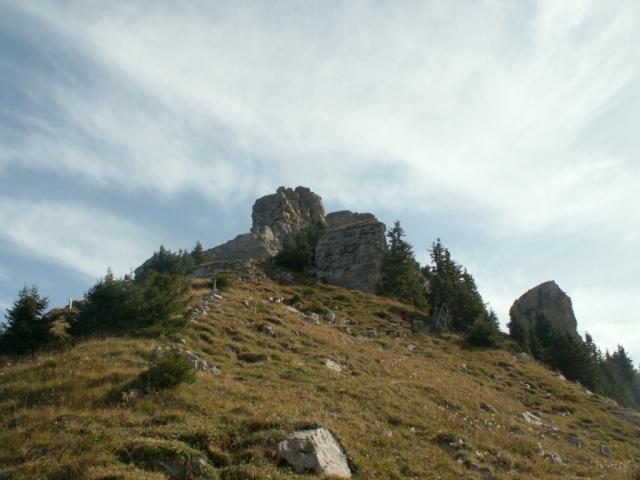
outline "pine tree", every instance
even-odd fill
[[[199,265],[205,262],[207,258],[206,259],[207,256],[202,245],[200,241],[197,241],[197,242],[194,248],[191,253],[191,257],[192,257],[195,264],[195,265]]]
[[[512,318],[508,325],[510,333],[511,338],[524,350],[528,352],[530,351],[529,345],[530,341],[530,335],[529,331],[527,327],[522,321]]]
[[[613,362],[616,366],[622,377],[626,383],[630,386],[632,383],[636,375],[636,371],[634,367],[633,363],[631,359],[626,353],[625,349],[622,345],[618,345],[617,350],[612,354],[611,358]]]
[[[554,346],[554,330],[550,321],[543,315],[539,315],[533,326],[532,333],[530,336],[530,349],[535,359],[545,363],[550,363],[551,353]]]
[[[480,317],[488,315],[482,298],[478,291],[474,280],[471,274],[452,259],[449,250],[443,246],[441,240],[437,238],[430,251],[431,265],[424,268],[423,272],[429,283],[428,301],[436,313],[444,304],[453,318],[453,327],[458,330],[464,330],[470,327]]]
[[[29,287],[25,286],[20,291],[16,300],[5,316],[8,323],[0,335],[0,353],[17,355],[33,352],[42,347],[52,340],[51,327],[51,321],[43,315],[49,304],[48,298],[41,296],[36,285]]]
[[[633,395],[622,374],[618,366],[618,363],[608,351],[605,354],[601,367],[605,381],[604,386],[603,393],[607,396],[616,400],[620,403],[626,406],[633,406],[635,403]]]
[[[185,308],[185,294],[190,286],[186,277],[168,272],[147,271],[144,276],[135,283],[129,280],[115,278],[110,268],[105,277],[101,279],[88,291],[77,315],[69,320],[69,333],[73,336],[128,334],[171,333],[185,326],[185,320],[182,314]]]
[[[466,340],[470,345],[484,347],[494,347],[498,345],[500,340],[500,336],[499,325],[497,316],[493,310],[490,310],[488,315],[480,315],[468,330],[466,336]]]
[[[410,244],[403,239],[405,235],[399,221],[395,221],[393,228],[387,232],[389,244],[382,267],[382,277],[378,286],[378,293],[413,305],[425,311],[428,307],[425,281]]]
[[[80,336],[120,332],[130,329],[135,317],[129,301],[134,286],[132,282],[115,278],[113,271],[109,268],[106,273],[85,295],[84,301],[81,305],[79,313],[69,321],[69,333],[73,336]]]

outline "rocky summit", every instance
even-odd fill
[[[347,288],[373,292],[380,277],[382,264],[386,249],[385,227],[372,213],[355,213],[346,210],[330,213],[326,216],[321,197],[305,187],[298,186],[294,189],[290,188],[280,187],[275,194],[267,195],[256,200],[252,210],[252,227],[249,233],[239,235],[233,239],[208,251],[216,261],[247,260],[266,260],[278,254],[287,242],[304,229],[315,226],[324,229],[316,248],[317,278],[326,282]]]
[[[551,324],[553,328],[571,333],[577,336],[577,321],[573,309],[570,297],[559,287],[555,281],[547,281],[525,292],[520,298],[515,301],[510,310],[510,315],[512,320],[519,321],[528,328],[531,329],[540,318],[546,318]]]
[[[295,189],[280,187],[275,194],[267,195],[256,200],[252,210],[252,227],[249,233],[239,235],[231,240],[208,251],[217,260],[246,260],[250,259],[263,260],[275,256],[282,248],[285,241],[300,232],[303,228],[316,224],[325,225],[325,214],[321,198],[307,188],[299,186]]]

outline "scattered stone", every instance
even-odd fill
[[[327,308],[325,308],[323,314],[324,319],[328,322],[330,323],[334,323],[336,318],[336,316],[334,312]]]
[[[340,364],[339,363],[335,361],[330,359],[326,359],[324,363],[325,367],[338,373],[342,373],[342,368]]]
[[[463,463],[467,469],[477,472],[484,480],[489,480],[493,479],[493,475],[492,471],[488,467],[476,464],[467,459],[463,461]]]
[[[463,373],[467,374],[471,373],[471,371],[467,366],[467,365],[463,363],[460,367],[460,371]]]
[[[268,360],[268,356],[265,354],[260,354],[248,352],[238,354],[238,359],[247,363],[258,363],[263,362]]]
[[[515,357],[522,360],[527,361],[531,361],[533,360],[531,356],[523,352],[514,352],[513,355]]]
[[[570,435],[567,440],[569,443],[577,447],[578,448],[582,448],[583,444],[580,438],[576,435]]]
[[[542,444],[538,442],[537,445],[538,451],[540,456],[554,463],[559,463],[559,464],[563,463],[561,458],[560,455],[554,452],[547,452],[543,449]]]
[[[497,414],[498,413],[496,409],[491,405],[484,402],[483,402],[479,404],[480,409],[493,414]]]
[[[539,416],[527,411],[526,411],[522,413],[522,417],[526,422],[534,425],[541,426],[545,425],[545,423],[543,419]]]
[[[544,457],[554,463],[562,464],[563,462],[561,457],[558,453],[552,452],[548,452]]]
[[[558,428],[554,426],[549,424],[550,425],[547,425],[545,430],[544,433],[545,436],[550,436],[555,438],[559,438],[560,436],[560,432]]]
[[[599,445],[599,453],[603,456],[608,457],[611,455],[611,451],[607,444],[605,444],[603,443]]]
[[[268,335],[269,335],[274,338],[278,336],[277,332],[274,329],[270,324],[266,323],[262,324],[258,327],[259,331]]]
[[[317,326],[320,325],[320,322],[318,314],[314,312],[313,312],[306,316],[306,320],[309,324]]]
[[[377,337],[377,331],[374,329],[368,329],[366,333],[368,337]]]
[[[248,299],[245,299],[243,302],[243,303],[246,308],[250,308],[250,303]]]
[[[412,343],[411,343],[407,345],[407,347],[410,351],[414,351],[418,349],[418,346],[416,344]]]
[[[294,468],[297,473],[311,473],[333,476],[339,478],[351,478],[351,473],[345,452],[341,446],[330,432],[324,428],[294,432],[289,438],[279,443],[277,454],[278,460],[285,462]]]

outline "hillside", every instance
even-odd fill
[[[471,350],[455,335],[433,336],[420,330],[419,313],[406,305],[374,295],[335,286],[278,283],[260,273],[235,283],[218,298],[213,297],[209,278],[194,278],[191,302],[195,315],[187,330],[176,339],[105,338],[88,340],[62,349],[0,366],[0,479],[167,479],[167,471],[156,460],[183,462],[199,456],[215,467],[206,475],[224,480],[307,478],[276,462],[276,445],[296,430],[321,425],[333,432],[346,451],[355,479],[594,478],[637,479],[640,471],[640,425],[636,415],[565,380],[538,363],[502,350]],[[134,381],[148,368],[154,348],[172,343],[219,367],[220,375],[198,371],[196,382],[152,394],[130,389]],[[333,311],[335,320],[319,315],[319,326],[299,310]]]

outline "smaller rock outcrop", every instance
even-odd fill
[[[294,468],[295,472],[302,473],[311,472],[316,474],[332,476],[338,478],[351,478],[351,473],[345,452],[333,435],[325,428],[312,429],[294,432],[289,438],[279,443],[277,455],[279,461],[285,462]]]
[[[555,281],[547,281],[531,289],[521,296],[512,306],[509,313],[512,321],[517,321],[529,329],[532,329],[540,318],[546,318],[554,329],[565,331],[577,336],[577,321],[572,306],[571,298],[559,287]]]
[[[327,215],[326,221],[327,229],[318,241],[316,248],[316,273],[319,278],[329,283],[348,288],[370,292],[374,292],[381,277],[382,266],[386,252],[385,225],[377,220],[372,214],[362,214],[343,211]]]

